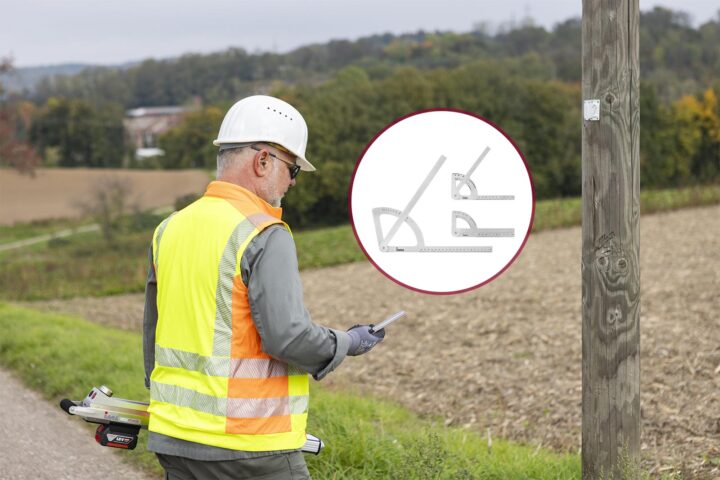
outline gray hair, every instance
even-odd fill
[[[217,156],[217,167],[216,176],[217,178],[221,177],[224,172],[233,166],[236,162],[241,161],[248,155],[244,155],[250,150],[247,147],[251,144],[229,144],[221,146]]]

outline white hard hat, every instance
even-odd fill
[[[256,142],[272,143],[281,146],[297,157],[297,163],[303,171],[314,171],[315,167],[305,158],[308,135],[307,125],[302,116],[295,108],[282,100],[269,96],[257,95],[244,98],[233,105],[225,116],[221,125],[217,139],[212,143],[215,145],[251,143]]]

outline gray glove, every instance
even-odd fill
[[[370,328],[374,325],[356,325],[350,328],[347,332],[350,337],[350,346],[347,354],[351,356],[356,356],[366,353],[383,340],[385,336],[385,329],[375,332],[370,332]]]

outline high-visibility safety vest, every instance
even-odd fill
[[[204,196],[186,208],[170,216],[156,228],[153,239],[153,257],[157,283],[158,322],[156,331],[155,364],[151,377],[150,431],[201,444],[246,451],[274,451],[300,448],[304,444],[309,394],[308,374],[262,352],[261,340],[252,318],[246,286],[241,278],[240,263],[244,251],[253,238],[270,225],[281,224],[281,209],[272,207],[254,194],[234,184],[216,181],[210,184]]]

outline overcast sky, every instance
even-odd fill
[[[19,67],[65,63],[117,64],[151,57],[160,58],[176,56],[188,52],[209,52],[222,50],[232,46],[254,51],[288,51],[298,46],[340,38],[353,39],[371,34],[388,32],[397,33],[433,30],[469,31],[479,21],[495,26],[514,20],[519,23],[527,15],[548,29],[558,22],[581,14],[581,0],[267,0],[251,2],[236,0],[0,0],[0,57],[11,55]],[[717,16],[720,5],[719,0],[640,0],[641,11],[659,5],[689,13],[695,26]]]

